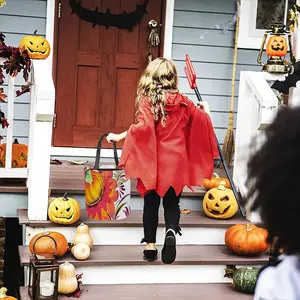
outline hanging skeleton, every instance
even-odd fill
[[[154,47],[158,47],[160,43],[160,40],[158,32],[159,25],[156,21],[152,20],[148,23],[150,29],[151,29],[148,40],[149,44],[149,50],[148,59],[148,63],[150,63],[152,61],[153,57],[153,49]]]

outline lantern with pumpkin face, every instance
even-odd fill
[[[266,50],[267,55],[274,57],[282,57],[286,55],[287,53],[287,44],[286,39],[284,36],[280,35],[273,35],[272,37],[271,35],[267,43]]]
[[[25,36],[21,41],[19,47],[21,48],[25,48],[28,52],[29,57],[33,59],[45,59],[49,56],[50,52],[50,47],[49,43],[44,37],[36,35],[36,30],[32,36]]]
[[[68,224],[72,224],[78,221],[80,217],[81,210],[78,201],[72,198],[67,198],[65,193],[64,197],[56,198],[50,203],[48,210],[48,215],[50,220],[55,223],[67,225]]]
[[[206,215],[209,217],[217,219],[228,219],[234,216],[238,209],[238,205],[233,193],[231,189],[225,188],[226,181],[221,181],[219,187],[209,190],[205,195],[203,201],[203,209]]]

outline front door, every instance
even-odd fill
[[[162,6],[163,0],[150,0],[147,7],[148,14],[144,15],[140,23],[135,26],[132,31],[111,27],[107,29],[103,26],[97,26],[93,28],[92,24],[79,18],[76,14],[71,14],[72,11],[68,0],[61,0],[61,6],[60,17],[58,23],[58,41],[56,75],[56,119],[54,131],[54,146],[77,147],[95,147],[101,135],[107,132],[113,132],[120,133],[128,129],[135,119],[135,107],[136,87],[139,77],[147,65],[149,49],[148,38],[150,31],[148,23],[152,19],[162,24]],[[137,4],[141,4],[143,0],[81,0],[82,7],[95,11],[97,6],[100,12],[105,12],[109,9],[110,13],[115,14],[134,11]],[[160,47],[154,50],[154,57],[162,55]]]

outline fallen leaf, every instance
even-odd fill
[[[182,209],[181,212],[181,214],[189,214],[191,211],[188,209]]]

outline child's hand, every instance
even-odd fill
[[[113,141],[118,142],[119,140],[119,135],[113,133],[109,133],[107,137],[106,138],[108,142],[108,143],[112,143]]]
[[[208,103],[205,101],[201,101],[203,102],[199,102],[198,101],[197,106],[202,109],[210,116],[210,109]]]

